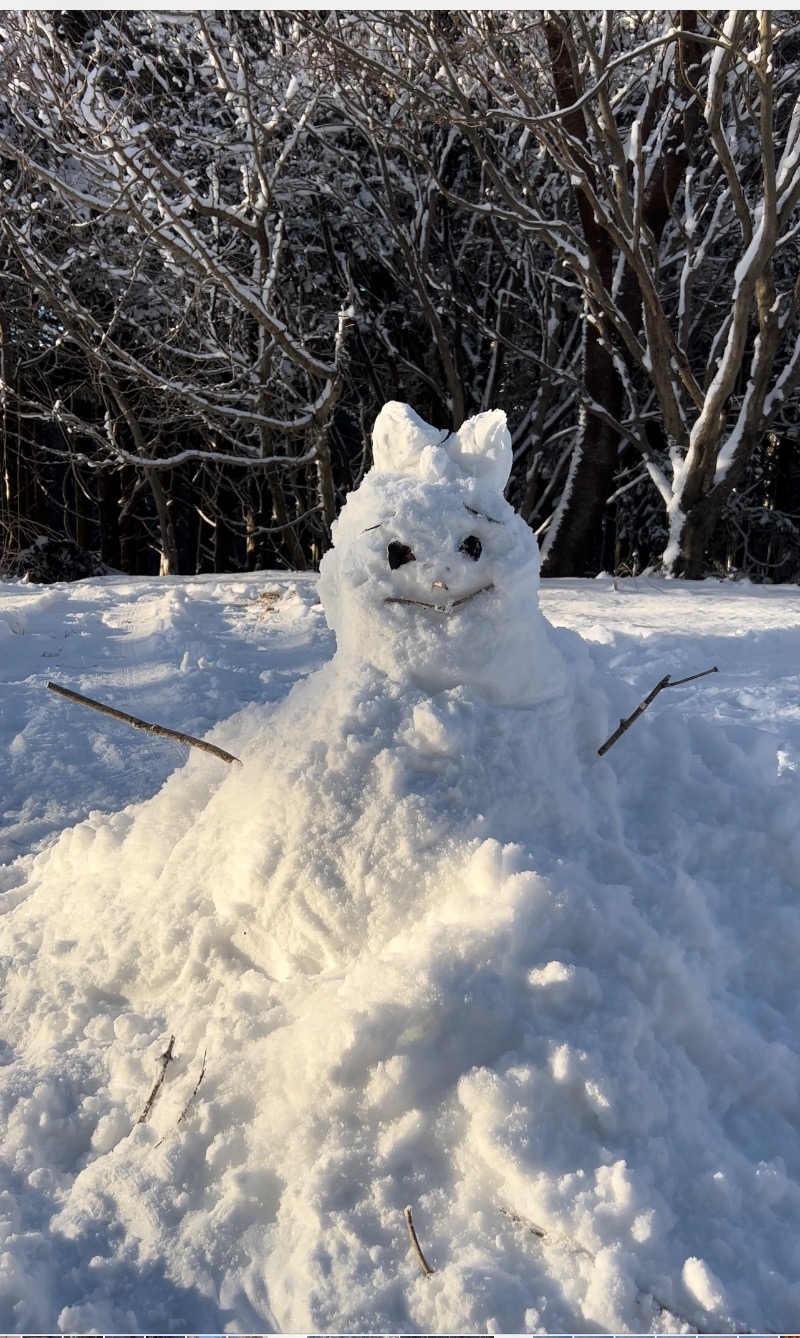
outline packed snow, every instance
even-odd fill
[[[800,1321],[799,961],[800,955],[800,590],[654,579],[538,582],[536,542],[502,497],[509,451],[502,415],[481,415],[450,438],[392,404],[375,425],[375,467],[345,506],[319,577],[270,574],[149,579],[112,576],[52,587],[0,583],[0,709],[5,801],[0,829],[0,952],[4,974],[0,1050],[0,1320],[6,1332],[583,1333],[797,1331]],[[242,760],[232,765],[101,716],[46,691],[48,680],[215,743]],[[717,664],[719,673],[663,692],[603,758],[596,749],[665,673],[677,679]],[[406,1204],[433,1272],[426,1276],[408,1242]]]

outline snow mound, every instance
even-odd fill
[[[479,415],[433,470],[440,435],[395,404],[376,423],[376,467],[344,508],[319,586],[338,643],[334,658],[273,705],[250,704],[213,730],[213,740],[243,761],[230,769],[196,752],[148,802],[90,816],[21,868],[0,923],[0,948],[7,970],[0,1093],[8,1243],[0,1273],[0,1313],[10,1331],[569,1332],[795,1328],[799,1316],[796,992],[779,997],[800,933],[785,887],[797,888],[796,777],[745,724],[731,728],[664,709],[628,752],[595,753],[632,696],[595,670],[584,642],[540,615],[535,542],[501,497],[507,434],[498,415]],[[409,1203],[433,1274],[425,1278],[408,1248],[403,1209]],[[136,1122],[160,1069],[165,1083],[146,1121]],[[738,891],[757,885],[757,919]],[[741,805],[755,834],[743,848]]]

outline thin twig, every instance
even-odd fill
[[[196,1083],[178,1119],[177,1124],[185,1119],[189,1106],[197,1093],[204,1077],[206,1069],[206,1065],[207,1047],[204,1052],[200,1073]]]
[[[544,1247],[553,1247],[562,1249],[572,1254],[596,1260],[596,1256],[587,1248],[562,1235],[555,1235],[528,1219],[509,1209],[500,1208],[500,1212],[517,1226],[521,1227],[539,1239]],[[640,1298],[653,1302],[657,1307],[671,1318],[676,1320],[690,1328],[697,1327],[694,1322],[665,1304],[657,1295],[637,1285],[636,1289]],[[747,1334],[749,1330],[739,1330]]]
[[[707,670],[673,681],[670,674],[661,679],[654,688],[629,717],[621,720],[619,726],[597,751],[600,756],[604,755],[610,748],[631,726],[647,708],[661,691],[668,687],[674,687],[703,677],[719,671],[716,666]]]
[[[190,1105],[198,1091],[204,1077],[206,1068],[207,1047],[204,1052],[200,1073],[196,1083],[190,1095],[173,1128],[177,1128],[180,1123],[184,1120],[188,1111]],[[155,1146],[157,1149],[165,1140],[166,1135],[164,1135]],[[172,1132],[173,1130],[167,1131]]]
[[[423,1272],[426,1276],[430,1276],[434,1271],[427,1262],[420,1246],[412,1218],[412,1210],[410,1206],[406,1206],[404,1210],[404,1216],[412,1246],[415,1252]]]
[[[400,597],[385,597],[384,602],[390,604],[397,604],[423,607],[443,612],[448,612],[474,599],[480,594],[491,590],[495,587],[491,583],[470,594],[444,604],[440,604]]]
[[[166,1050],[161,1057],[161,1068],[152,1089],[137,1123],[142,1123],[147,1120],[153,1108],[164,1082],[168,1064],[173,1058],[174,1034],[170,1039]]]
[[[507,1217],[516,1225],[521,1226],[539,1238],[544,1240],[548,1239],[548,1234],[544,1228],[529,1219],[525,1218],[511,1210],[500,1207],[501,1214]]]
[[[212,754],[229,764],[235,762],[241,764],[241,760],[215,745],[180,731],[176,731],[163,726],[147,722],[130,714],[118,710],[53,682],[47,682],[47,688],[68,699],[89,707],[103,714],[153,734],[169,738]]]

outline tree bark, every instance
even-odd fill
[[[613,491],[619,459],[620,436],[610,426],[583,415],[557,529],[551,542],[543,545],[542,572],[549,576],[578,576],[596,572],[602,562],[602,532],[606,501]],[[692,96],[666,138],[659,169],[653,172],[643,200],[642,221],[657,244],[669,219],[671,205],[687,163],[686,145],[695,128],[699,112],[697,98]],[[588,396],[617,420],[623,414],[625,395],[620,376],[595,324],[587,322],[585,329],[583,381]],[[573,50],[558,22],[547,20],[545,27],[558,106],[573,105],[581,93],[572,63]],[[577,187],[575,199],[586,246],[608,293],[617,255],[607,231],[596,221],[589,202]],[[634,270],[627,266],[620,285],[618,305],[633,330],[639,329],[642,321],[642,296]],[[566,132],[586,150],[586,171],[592,179],[591,150],[582,111],[565,112],[563,122]],[[689,75],[701,57],[698,44],[682,38],[679,44],[678,64],[685,83],[693,91]],[[696,15],[689,12],[681,15],[689,31],[696,31]],[[624,361],[631,362],[625,350],[620,350]]]
[[[551,545],[545,545],[542,561],[543,576],[562,577],[596,574],[601,559],[602,521],[607,499],[612,492],[619,451],[619,435],[606,423],[593,421],[583,413],[564,494],[563,514],[557,518],[558,529]],[[600,344],[594,326],[587,325],[584,341],[584,360],[583,377],[586,393],[615,417],[619,416],[622,406],[622,388],[610,357]]]
[[[160,575],[179,575],[179,567],[177,549],[167,495],[159,471],[151,468],[146,470],[147,481],[152,493],[155,504],[159,527],[161,559]]]
[[[546,576],[582,576],[593,568],[601,538],[602,520],[607,498],[612,492],[619,447],[619,436],[607,424],[591,422],[583,412],[568,480],[569,493],[556,514],[554,538],[543,546],[542,574]],[[596,326],[586,320],[584,325],[583,378],[587,394],[616,418],[620,415],[623,399],[623,390],[611,357],[601,343]],[[578,90],[569,50],[563,33],[557,23],[549,19],[544,26],[551,59],[556,100],[559,107],[570,107],[578,99]],[[577,191],[575,201],[587,247],[604,284],[611,286],[613,251],[608,235],[598,226],[588,201]],[[585,123],[581,110],[565,113],[564,126],[569,134],[588,149]]]
[[[672,566],[672,574],[690,580],[701,580],[707,573],[706,554],[712,534],[721,513],[723,504],[715,497],[694,505],[686,516],[681,534],[679,553]]]

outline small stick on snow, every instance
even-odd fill
[[[522,1227],[541,1240],[543,1246],[551,1246],[565,1250],[574,1255],[579,1255],[596,1261],[597,1256],[583,1246],[574,1243],[567,1236],[554,1236],[539,1225],[509,1209],[500,1208],[500,1212],[518,1226]],[[636,1285],[638,1296],[652,1302],[671,1319],[675,1320],[692,1330],[698,1327],[696,1322],[679,1313],[662,1302],[656,1294],[645,1290]],[[738,1328],[737,1331],[746,1334],[753,1331]]]
[[[241,764],[241,760],[215,745],[180,731],[175,731],[166,727],[151,723],[111,707],[53,682],[47,682],[47,688],[68,699],[89,707],[103,714],[153,734],[169,738],[212,754],[229,764],[235,762]]]
[[[406,1206],[404,1210],[404,1216],[412,1245],[424,1274],[428,1276],[432,1274],[434,1270],[428,1264],[421,1249],[412,1218],[412,1210],[410,1206]]]
[[[200,1073],[196,1083],[174,1127],[175,1129],[184,1120],[188,1111],[190,1105],[198,1091],[206,1071],[206,1067],[207,1047],[204,1052]],[[155,1146],[157,1148],[166,1140],[164,1135]]]
[[[178,1124],[183,1121],[187,1113],[189,1106],[197,1093],[204,1077],[206,1068],[207,1047],[204,1052],[200,1073],[196,1083],[177,1121]]]
[[[703,677],[718,671],[718,667],[714,666],[710,669],[673,681],[669,674],[659,681],[654,688],[630,716],[620,721],[619,726],[597,751],[600,756],[604,755],[610,748],[630,727],[641,715],[663,689],[680,685]]]
[[[170,1038],[166,1051],[161,1057],[161,1069],[137,1123],[146,1122],[153,1108],[165,1079],[166,1071],[169,1063],[173,1058],[174,1034]]]
[[[511,1210],[500,1207],[501,1214],[507,1217],[516,1224],[523,1227],[539,1238],[544,1240],[548,1238],[546,1230],[529,1219],[525,1218]]]

